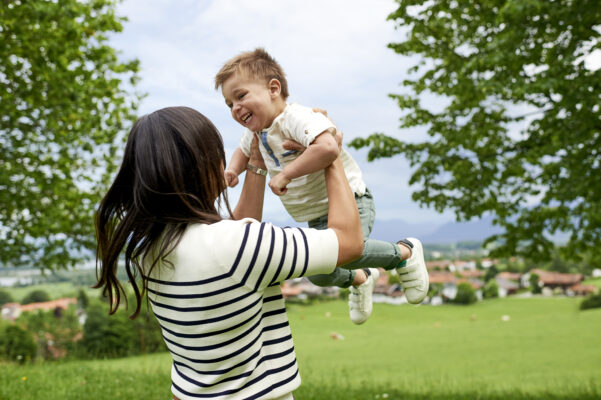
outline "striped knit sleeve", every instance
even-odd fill
[[[338,242],[334,231],[329,229],[323,230],[304,228],[281,228],[268,223],[251,222],[245,226],[245,233],[238,248],[235,263],[243,265],[236,274],[237,278],[245,285],[253,290],[258,290],[288,279],[304,276],[332,272],[336,265],[338,253]]]

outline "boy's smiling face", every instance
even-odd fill
[[[232,117],[239,123],[254,132],[257,132],[270,126],[275,118],[283,109],[281,104],[286,105],[280,95],[280,84],[278,80],[274,79],[267,83],[260,79],[251,77],[244,73],[236,72],[222,84],[222,93],[225,100],[226,104],[231,110]]]

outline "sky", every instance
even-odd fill
[[[111,36],[111,45],[119,50],[123,59],[137,58],[142,63],[138,90],[147,94],[141,103],[140,114],[148,113],[163,107],[185,105],[196,109],[212,120],[223,135],[228,161],[244,129],[231,118],[220,91],[214,89],[213,78],[225,61],[242,52],[262,46],[281,64],[287,76],[290,92],[288,101],[326,109],[332,119],[344,133],[345,141],[379,132],[401,139],[413,141],[424,137],[423,130],[399,130],[401,111],[387,94],[400,93],[407,69],[416,61],[402,57],[387,47],[388,43],[402,40],[402,34],[387,17],[396,8],[393,0],[321,0],[220,0],[124,0],[118,7],[118,14],[128,18],[122,33]],[[375,199],[378,220],[401,220],[412,223],[425,223],[439,225],[455,219],[453,213],[440,214],[431,209],[421,208],[411,200],[410,167],[402,156],[367,163],[366,149],[359,151],[349,150],[362,170],[364,179]],[[278,198],[267,189],[263,219],[275,222],[290,221]],[[230,203],[235,206],[242,183],[229,192]]]

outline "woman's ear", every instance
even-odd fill
[[[274,78],[269,81],[268,85],[269,93],[270,91],[270,96],[273,98],[280,96],[281,92],[281,84],[279,80]]]

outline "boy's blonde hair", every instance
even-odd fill
[[[225,63],[215,77],[215,90],[221,86],[233,75],[237,72],[242,72],[247,74],[251,78],[264,80],[266,84],[272,79],[276,79],[280,82],[281,88],[281,96],[285,101],[289,96],[287,80],[282,68],[273,57],[272,57],[262,48],[258,48],[253,51],[244,52],[234,57]]]

